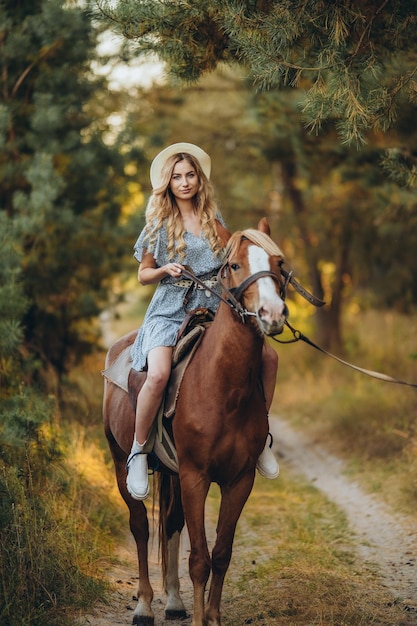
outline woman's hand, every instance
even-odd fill
[[[174,278],[178,278],[180,277],[182,273],[183,267],[181,264],[177,263],[167,263],[163,268],[166,273],[170,276]]]
[[[146,253],[143,257],[138,272],[138,279],[141,284],[144,285],[152,284],[160,282],[165,277],[170,276],[179,279],[182,273],[183,267],[180,263],[172,262],[158,268],[152,254]]]

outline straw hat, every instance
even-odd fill
[[[210,178],[211,166],[211,160],[208,154],[196,145],[189,143],[182,142],[170,145],[159,153],[154,159],[150,168],[150,177],[153,190],[161,185],[161,175],[162,169],[169,157],[181,153],[188,153],[197,159],[203,171],[207,178]]]

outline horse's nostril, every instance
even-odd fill
[[[266,309],[263,307],[262,307],[258,309],[258,317],[262,319],[267,313]]]
[[[267,308],[263,306],[259,308],[257,314],[259,319],[273,319],[282,316],[286,318],[288,317],[289,313],[288,306],[284,303],[283,302],[282,307],[282,308],[279,312],[279,316],[275,315]]]

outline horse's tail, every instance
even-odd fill
[[[168,542],[175,532],[181,532],[184,526],[184,515],[182,505],[180,484],[178,474],[171,475],[163,473],[159,473],[159,550],[162,569],[163,586],[166,590],[167,566]]]

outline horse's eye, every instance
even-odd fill
[[[282,259],[280,259],[277,264],[278,264],[278,267],[281,268],[282,268],[283,264],[284,264],[284,260]]]
[[[240,266],[236,263],[232,263],[230,266],[233,271],[235,271],[239,270]]]

